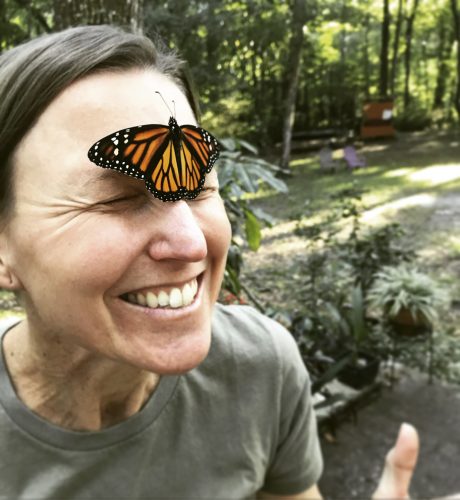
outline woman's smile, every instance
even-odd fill
[[[143,288],[120,296],[120,298],[123,303],[122,307],[128,306],[130,314],[137,313],[141,313],[150,317],[158,321],[165,320],[171,321],[191,315],[201,307],[202,303],[202,293],[204,278],[204,273],[203,273],[181,284],[164,285],[160,286]]]
[[[198,290],[198,275],[184,282],[172,284],[148,287],[144,287],[122,295],[121,298],[133,304],[154,309],[157,308],[181,308],[190,305],[194,300]]]

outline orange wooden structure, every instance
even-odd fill
[[[393,108],[394,104],[392,100],[383,100],[381,101],[371,101],[364,103],[362,121],[360,133],[361,138],[394,137],[395,133],[395,130],[393,126]]]

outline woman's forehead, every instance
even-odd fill
[[[168,77],[155,70],[134,69],[124,72],[107,72],[90,75],[76,82],[63,91],[50,106],[55,118],[66,123],[71,112],[72,117],[79,120],[80,131],[96,129],[103,136],[116,130],[133,126],[150,123],[158,123],[167,124],[170,116],[174,114],[179,124],[196,124],[193,112],[184,94],[177,84]]]
[[[85,149],[85,156],[91,145],[103,137],[119,130],[140,125],[157,123],[167,125],[172,111],[180,125],[196,123],[192,109],[181,89],[169,78],[154,70],[133,69],[123,72],[106,72],[90,75],[70,85],[50,103],[17,147],[20,151],[27,142],[34,142],[33,149],[34,156],[47,148],[58,149],[58,144]]]
[[[90,162],[87,155],[90,147],[104,136],[125,128],[151,123],[167,124],[170,116],[170,107],[180,125],[196,123],[191,107],[181,89],[169,78],[153,70],[136,69],[123,72],[107,72],[91,75],[74,83],[62,92],[45,110],[17,148],[15,158],[17,178],[21,183],[30,181],[30,166],[34,165],[34,175],[62,181],[66,183],[70,178],[73,189],[78,190],[79,179],[94,177],[99,168]]]

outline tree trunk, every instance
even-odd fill
[[[413,32],[413,28],[415,17],[419,2],[419,0],[413,0],[413,4],[412,9],[410,13],[406,18],[406,31],[405,33],[406,45],[404,57],[405,71],[404,94],[404,109],[406,110],[409,104],[410,100],[410,83],[411,61],[411,55]]]
[[[291,35],[286,69],[287,91],[286,97],[284,103],[282,153],[280,164],[281,169],[287,173],[289,170],[289,162],[291,146],[292,130],[294,124],[296,99],[301,62],[302,51],[304,40],[303,28],[307,18],[307,11],[306,0],[294,0],[292,11]]]
[[[449,77],[449,62],[451,54],[453,41],[453,30],[449,30],[446,22],[451,21],[447,19],[447,12],[444,8],[439,18],[438,35],[439,44],[437,52],[438,68],[433,100],[433,109],[439,109],[443,108]]]
[[[388,92],[388,61],[390,37],[390,19],[389,0],[383,0],[383,17],[381,33],[380,67],[379,90],[380,97],[386,97]]]
[[[72,26],[84,24],[114,24],[129,28],[135,33],[143,33],[143,8],[144,0],[53,0],[54,14],[54,24],[55,30],[60,30]]]
[[[364,81],[364,92],[366,100],[369,99],[370,91],[369,93],[370,85],[370,69],[369,46],[370,18],[370,14],[366,14],[363,21],[364,38],[363,51],[363,59]]]
[[[403,15],[403,0],[398,0],[398,8],[396,20],[395,25],[395,29],[393,43],[393,49],[391,69],[390,82],[390,87],[391,95],[394,96],[395,92],[396,81],[399,57],[399,45],[401,30]]]
[[[331,87],[331,103],[335,104],[335,109],[332,114],[334,119],[333,127],[344,128],[344,105],[346,96],[344,92],[337,92],[337,81],[346,81],[346,66],[347,48],[346,44],[347,32],[346,28],[347,14],[347,4],[346,0],[342,0],[340,19],[340,21],[343,27],[340,31],[339,38],[339,42],[340,62],[337,67],[338,73],[335,78]]]
[[[451,4],[454,21],[454,27],[455,39],[457,43],[456,65],[457,71],[456,86],[455,97],[455,101],[454,105],[460,120],[460,13],[458,4],[456,0],[451,0]]]

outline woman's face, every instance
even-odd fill
[[[219,192],[215,170],[208,174],[204,191],[194,201],[162,202],[152,197],[142,181],[94,165],[88,160],[87,151],[93,143],[112,132],[132,126],[153,123],[167,124],[170,114],[167,107],[155,91],[159,91],[174,113],[179,124],[195,124],[192,111],[182,91],[166,77],[152,70],[132,70],[121,73],[104,73],[90,76],[71,85],[51,103],[18,147],[14,156],[16,208],[15,213],[5,233],[8,251],[6,260],[22,291],[31,332],[53,341],[80,347],[107,357],[158,373],[178,373],[191,369],[204,359],[210,346],[211,314],[221,283],[230,236],[230,227]],[[144,305],[146,300],[153,306],[156,300],[172,303],[168,306],[149,307]],[[181,301],[189,304],[176,307]]]

